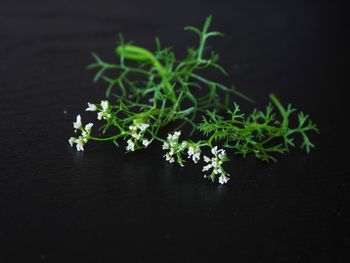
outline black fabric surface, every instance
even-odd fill
[[[340,1],[134,1],[2,1],[0,8],[0,262],[130,262],[286,262],[348,262],[346,253],[350,246],[348,226],[349,169],[347,164],[349,154],[342,151],[348,151],[347,102],[344,94],[348,81],[343,63],[345,59],[345,7]],[[265,164],[251,157],[244,159],[230,155],[232,179],[224,186],[204,180],[199,166],[180,168],[165,162],[160,144],[152,145],[149,150],[126,155],[112,144],[89,142],[84,153],[77,152],[68,145],[68,138],[73,135],[72,122],[78,113],[82,113],[88,101],[99,101],[104,95],[104,85],[92,83],[93,72],[85,70],[85,66],[93,61],[89,53],[94,50],[107,60],[114,60],[113,49],[121,31],[127,39],[152,50],[155,36],[159,36],[166,46],[173,46],[180,56],[184,54],[185,47],[196,45],[195,36],[181,29],[187,25],[201,25],[208,14],[213,14],[213,28],[226,34],[225,38],[210,41],[210,45],[221,53],[221,64],[229,70],[230,77],[221,81],[234,84],[241,90],[255,99],[259,108],[268,103],[268,93],[273,92],[285,103],[289,103],[309,114],[318,125],[321,133],[312,137],[317,147],[309,155],[295,148],[289,155],[279,156],[277,163]],[[252,107],[247,102],[239,101],[244,109]]]

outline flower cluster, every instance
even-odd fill
[[[165,159],[171,163],[175,163],[175,157],[177,157],[176,160],[182,167],[183,165],[182,153],[187,149],[188,158],[192,158],[193,162],[196,163],[201,159],[201,155],[200,142],[196,143],[185,141],[179,143],[179,138],[181,134],[181,131],[177,131],[172,134],[168,134],[167,139],[163,144],[163,150],[168,150],[168,152],[164,155]],[[211,148],[212,158],[206,157],[208,156],[203,156],[204,161],[208,164],[202,168],[203,173],[212,169],[211,173],[209,177],[213,182],[218,174],[219,176],[219,183],[222,184],[227,183],[229,179],[229,175],[224,170],[222,166],[224,162],[228,161],[225,151],[226,150],[220,149],[216,146]],[[207,178],[206,174],[204,177]]]
[[[97,115],[97,119],[100,120],[104,119],[105,120],[109,119],[111,117],[109,103],[108,101],[104,100],[105,101],[101,101],[99,108],[96,104],[88,103],[88,108],[86,108],[86,111],[98,111]]]
[[[201,151],[199,146],[195,144],[193,144],[188,147],[187,155],[188,153],[188,158],[191,158],[192,157],[193,162],[196,163],[200,160]]]
[[[182,167],[183,165],[183,161],[181,155],[181,154],[186,148],[188,144],[186,141],[179,143],[179,138],[181,134],[181,131],[177,131],[172,134],[168,134],[167,139],[167,141],[163,143],[163,147],[162,145],[163,150],[169,150],[164,156],[166,160],[170,162],[171,163],[175,162],[174,154],[175,155],[177,156],[177,161]]]
[[[76,147],[78,151],[84,151],[84,145],[88,142],[93,124],[94,123],[89,123],[84,126],[86,127],[83,127],[83,126],[80,115],[78,115],[75,122],[73,122],[73,126],[75,130],[76,133],[78,131],[76,130],[81,130],[82,134],[78,138],[74,137],[71,137],[69,140],[69,144],[73,147],[74,144],[76,144]]]
[[[208,171],[211,169],[213,169],[210,175],[209,176],[212,180],[214,180],[216,175],[220,174],[219,180],[219,184],[223,184],[228,182],[229,178],[228,179],[229,174],[226,173],[222,167],[222,164],[226,161],[228,161],[225,151],[225,150],[221,149],[217,149],[217,146],[216,146],[210,150],[213,155],[212,159],[204,155],[204,161],[209,164],[204,166],[202,170],[203,172]],[[207,176],[205,175],[204,175],[205,179]]]
[[[145,139],[144,135],[149,125],[148,123],[143,123],[142,120],[133,120],[133,125],[131,125],[130,124],[129,129],[131,132],[131,138],[127,140],[127,145],[126,150],[129,151],[134,151],[136,146],[138,145],[138,141],[141,141],[143,146],[146,148],[151,142],[146,137]]]

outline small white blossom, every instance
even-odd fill
[[[180,135],[181,135],[181,131],[176,131],[178,132],[174,132],[173,134],[168,134],[167,139],[170,141],[176,141],[178,140]]]
[[[174,134],[172,136],[172,140],[178,140],[180,135],[181,135],[181,131],[176,131],[178,132],[174,132]]]
[[[205,156],[204,157],[204,161],[208,163],[209,161],[210,163],[211,159],[209,157]]]
[[[218,152],[217,147],[216,145],[215,147],[211,149],[211,153],[214,155],[217,155]]]
[[[76,120],[77,121],[73,122],[73,126],[75,130],[80,129],[82,126],[81,117],[79,114],[76,118]]]
[[[87,126],[86,124],[84,129],[86,132],[90,132],[93,125],[93,123],[88,123]]]
[[[168,153],[165,155],[166,161],[170,161],[168,162],[173,163],[175,160],[173,156],[171,155],[173,154]]]
[[[97,119],[100,120],[105,119],[106,121],[109,117],[110,118],[111,115],[109,113],[105,112],[98,112],[97,115]]]
[[[188,145],[188,142],[187,141],[183,141],[180,146],[181,151],[185,149]]]
[[[138,140],[139,140],[149,126],[150,125],[146,123],[142,123],[141,120],[134,120],[132,125],[129,126],[129,130],[133,131],[132,132],[132,137],[133,137]],[[140,131],[140,133],[137,132]]]
[[[149,127],[149,124],[142,123],[139,125],[139,129],[143,132]]]
[[[101,106],[103,111],[106,112],[109,106],[109,105],[108,101],[104,100],[106,101],[101,101]]]
[[[228,182],[229,178],[224,175],[221,175],[219,178],[219,182],[220,184],[224,184]]]
[[[217,146],[216,146],[211,149],[211,152],[214,156],[211,158],[204,156],[204,161],[208,164],[204,166],[202,170],[203,172],[208,171],[212,168],[213,169],[211,174],[209,177],[213,179],[215,176],[213,175],[220,175],[219,178],[219,183],[222,184],[227,183],[229,174],[228,174],[223,170],[222,166],[223,162],[227,161],[227,157],[225,151],[222,149],[218,149]]]
[[[218,157],[220,160],[224,160],[226,157],[226,155],[225,150],[222,149],[220,153],[219,152]]]
[[[82,132],[82,137],[83,135],[84,141],[85,139],[87,143],[87,141],[91,131],[92,125],[93,127],[93,123],[90,123],[86,125],[85,126]]]
[[[76,138],[75,137],[71,137],[68,141],[69,141],[69,144],[73,147],[74,142],[75,144]]]
[[[126,142],[128,143],[127,150],[135,151],[135,144],[138,145],[137,142],[137,141],[142,140],[142,145],[146,147],[150,144],[150,141],[148,139],[144,138],[144,135],[146,130],[149,126],[149,124],[145,123],[144,123],[140,120],[133,120],[133,125],[131,125],[130,124],[129,129],[131,132],[131,139],[130,139]]]
[[[79,138],[75,140],[77,150],[80,151],[84,151],[84,145],[86,142],[82,136],[79,136]]]
[[[196,152],[192,157],[193,162],[196,163],[200,160],[200,152]]]
[[[130,135],[137,140],[140,140],[141,136],[141,133],[138,133],[134,132]]]
[[[188,148],[188,152],[187,152],[189,156],[190,159],[191,155],[193,155],[194,153],[194,148],[195,147],[191,146]]]
[[[109,102],[107,101],[101,101],[101,103],[102,111],[99,111],[97,114],[97,119],[100,120],[104,119],[106,120],[110,118],[111,116],[109,112],[108,113],[109,107]]]
[[[83,127],[80,114],[78,115],[76,119],[76,122],[73,123],[74,128],[76,129],[80,129],[81,131],[81,136],[77,137],[79,138],[71,137],[68,141],[71,146],[73,146],[75,142],[78,152],[79,151],[84,151],[84,146],[88,141],[90,137],[91,130],[93,125],[93,123],[90,123],[86,124],[84,128],[81,127]]]
[[[104,115],[104,113],[102,112],[98,112],[97,114],[97,118],[98,120],[102,120],[102,119]]]
[[[188,154],[188,158],[191,158],[192,157],[193,162],[196,163],[200,160],[200,156],[201,152],[200,148],[196,145],[192,146],[193,145],[189,146],[187,154]]]
[[[134,131],[138,130],[137,129],[137,127],[133,125],[130,125],[129,128],[129,130]]]
[[[130,138],[127,142],[128,146],[127,144],[126,150],[129,151],[134,151],[135,149],[135,144],[134,143]]]
[[[147,139],[143,139],[142,142],[142,143],[146,148],[151,142]]]
[[[88,104],[88,109],[87,107],[85,111],[97,111],[97,106],[95,104],[89,103]]]
[[[166,143],[165,141],[162,146],[163,150],[170,150],[164,155],[165,159],[171,163],[175,162],[174,154],[175,156],[175,153],[177,157],[177,161],[181,166],[185,166],[183,164],[183,160],[181,156],[181,153],[186,149],[188,145],[188,141],[184,141],[181,143],[179,143],[179,138],[181,134],[181,131],[177,131],[172,134],[168,134]]]
[[[207,164],[209,165],[204,166],[202,170],[203,171],[208,171],[211,167],[212,169],[212,165],[211,164]]]
[[[170,146],[168,142],[164,142],[162,146],[163,151],[164,150],[168,150],[170,147]]]

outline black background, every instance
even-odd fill
[[[348,82],[345,70],[341,65],[345,60],[345,7],[340,1],[137,1],[8,1],[0,0],[0,11],[0,262],[26,261],[87,262],[151,262],[161,260],[165,262],[220,262],[223,258],[227,262],[346,262],[346,251],[350,245],[350,241],[346,221],[349,217],[348,203],[344,201],[349,197],[348,138],[345,91]],[[210,45],[221,53],[221,62],[231,74],[226,83],[234,83],[239,89],[257,100],[257,107],[268,103],[268,93],[273,92],[285,103],[292,102],[294,106],[310,114],[321,130],[321,134],[312,136],[317,147],[310,155],[295,149],[290,155],[280,156],[278,163],[265,164],[250,157],[245,159],[231,155],[231,181],[223,187],[204,180],[199,167],[191,166],[182,169],[164,162],[160,145],[152,145],[148,151],[126,155],[112,144],[90,142],[83,153],[77,152],[68,145],[67,139],[73,135],[72,122],[77,114],[82,112],[88,101],[98,101],[104,94],[103,84],[92,84],[93,73],[84,69],[92,60],[89,53],[94,50],[107,60],[114,60],[113,51],[119,32],[124,32],[125,38],[152,49],[154,36],[158,35],[166,46],[173,45],[180,56],[184,54],[184,47],[196,45],[195,36],[181,29],[186,25],[201,25],[208,14],[214,14],[213,28],[225,32],[226,38],[211,40]],[[239,102],[246,108],[251,107],[245,102]]]

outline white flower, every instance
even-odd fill
[[[84,128],[81,127],[83,127],[80,114],[78,115],[76,119],[76,122],[73,123],[74,128],[76,129],[80,129],[81,131],[81,136],[77,137],[79,138],[72,137],[68,140],[70,145],[73,146],[75,142],[78,152],[79,151],[84,151],[84,143],[85,145],[88,141],[90,137],[91,129],[93,125],[93,123],[90,123],[86,124]]]
[[[181,131],[176,131],[178,132],[174,132],[174,134],[172,136],[172,140],[178,140],[180,135],[181,135]]]
[[[168,153],[165,155],[163,156],[167,159],[165,160],[168,161],[171,163],[173,163],[175,160],[173,156],[171,155],[173,154]]]
[[[177,140],[181,134],[181,131],[178,131],[174,133],[173,137],[176,137]]]
[[[139,120],[133,120],[133,124],[135,125],[130,125],[128,129],[132,131],[131,135],[134,139],[139,140],[140,140],[146,130],[149,126],[149,124],[143,123]]]
[[[171,163],[175,162],[175,158],[173,156],[176,152],[178,159],[177,157],[177,162],[182,166],[183,166],[183,162],[181,157],[179,155],[187,146],[188,143],[185,141],[181,143],[178,142],[180,134],[181,136],[181,131],[177,131],[172,134],[168,134],[166,143],[165,141],[162,146],[163,150],[169,150],[169,152],[164,155],[167,161],[171,162]]]
[[[142,123],[138,125],[140,126],[138,127],[143,133],[149,126],[149,124]]]
[[[180,146],[181,147],[179,147],[182,152],[186,147],[187,147],[188,143],[187,141],[183,141]]]
[[[134,151],[135,150],[135,146],[133,141],[130,139],[127,141],[128,146],[127,144],[126,150],[129,151]]]
[[[101,105],[103,112],[106,112],[109,106],[109,105],[108,101],[104,100],[106,101],[101,101]]]
[[[98,120],[102,120],[102,119],[104,115],[104,113],[102,112],[98,112],[97,114],[97,118]]]
[[[107,101],[101,101],[101,103],[102,111],[99,111],[97,114],[97,119],[100,120],[104,119],[106,120],[110,118],[111,116],[109,112],[108,113],[109,106],[109,102]]]
[[[82,136],[79,136],[79,138],[75,140],[77,150],[80,151],[84,151],[84,145],[86,142]]]
[[[151,142],[147,139],[144,139],[143,141],[142,139],[142,143],[146,148],[150,143]]]
[[[211,164],[207,164],[209,165],[204,166],[202,170],[203,171],[208,171],[211,167],[212,169],[212,165]]]
[[[188,152],[187,152],[189,156],[188,158],[190,158],[192,154],[193,156],[194,152],[194,148],[195,147],[191,146],[188,148]]]
[[[149,126],[150,125],[146,123],[142,123],[142,121],[137,119],[138,120],[133,120],[133,125],[131,125],[130,124],[129,129],[131,132],[131,139],[130,139],[126,142],[128,143],[127,150],[135,151],[135,143],[140,140],[142,139],[142,142],[143,146],[147,147],[151,142],[147,139],[143,137],[146,130]]]
[[[86,132],[90,132],[93,125],[93,123],[88,123],[87,126],[86,124],[84,129]]]
[[[200,148],[196,145],[192,146],[193,145],[189,146],[187,154],[188,154],[188,158],[191,158],[192,157],[193,162],[196,163],[199,161],[201,152]]]
[[[181,131],[176,131],[178,132],[174,132],[173,134],[168,134],[167,139],[170,141],[176,141],[178,140],[180,135],[181,135]]]
[[[214,174],[221,174],[222,172],[223,171],[219,168],[214,168],[213,170]]]
[[[79,114],[76,118],[76,120],[77,121],[73,122],[73,126],[75,130],[80,129],[82,126],[81,117]]]
[[[226,158],[226,154],[224,150],[222,148],[221,151],[218,155],[218,157],[220,160],[224,160]]]
[[[89,136],[91,131],[91,129],[93,125],[93,123],[90,123],[86,125],[85,126],[82,132],[82,135],[85,141],[87,142]]]
[[[69,144],[73,147],[73,145],[77,139],[75,137],[71,137],[69,140]]]
[[[169,149],[170,147],[169,143],[168,142],[164,142],[162,146],[162,149],[165,150]]]
[[[129,128],[131,131],[136,131],[137,129],[137,127],[132,125],[130,125]]]
[[[215,147],[211,149],[211,153],[214,155],[216,155],[218,151],[217,148],[217,146],[215,146]]]
[[[140,140],[141,136],[141,133],[138,133],[134,132],[130,135],[137,140]]]
[[[88,109],[87,107],[85,111],[97,111],[97,106],[94,104],[88,102]]]
[[[222,184],[227,183],[229,174],[228,174],[223,170],[222,166],[223,162],[227,161],[227,157],[225,151],[222,149],[218,149],[217,146],[216,146],[211,149],[211,152],[214,156],[210,158],[206,156],[203,157],[205,162],[207,163],[207,165],[203,167],[202,171],[208,171],[212,168],[213,169],[211,175],[208,177],[214,180],[215,176],[213,175],[220,175],[219,178],[219,183]]]
[[[229,178],[222,174],[219,178],[219,182],[220,184],[224,184],[228,182]]]
[[[111,115],[109,113],[105,112],[98,112],[97,115],[97,119],[100,120],[105,119],[106,121],[109,117],[110,118]]]
[[[200,152],[196,152],[198,153],[195,153],[192,157],[193,162],[196,163],[200,160]]]

